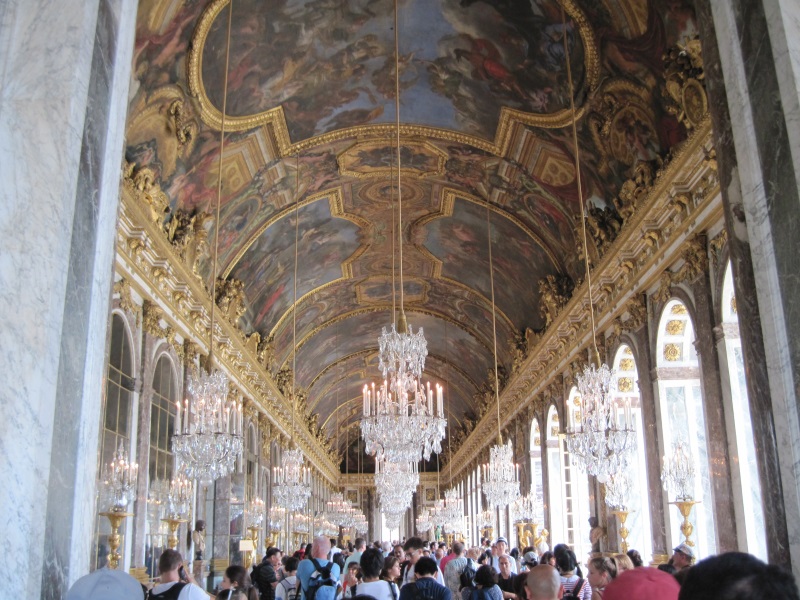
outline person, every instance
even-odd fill
[[[508,547],[508,543],[505,537],[499,537],[495,545],[496,551],[495,555],[493,557],[492,563],[496,573],[500,573],[499,558],[507,554]],[[511,568],[512,573],[516,574],[518,570],[517,568],[516,561],[512,561]]]
[[[391,553],[392,549],[392,544],[388,541],[383,541],[381,544],[381,548],[384,558],[388,557]]]
[[[490,565],[484,565],[479,567],[474,578],[475,588],[464,588],[461,593],[461,600],[503,600],[503,594],[497,584],[497,574]]]
[[[231,565],[224,571],[223,580],[220,586],[220,591],[217,595],[217,600],[259,600],[259,592],[251,583],[246,570],[242,565]]]
[[[633,562],[627,554],[622,554],[620,553],[613,556],[616,564],[617,574],[625,571],[635,569]]]
[[[262,562],[254,572],[255,584],[259,591],[261,600],[274,600],[275,596],[275,591],[278,581],[277,571],[281,564],[281,550],[275,547],[269,547]]]
[[[487,564],[491,565],[491,561],[492,557],[490,553],[491,552],[483,551],[478,558],[478,562],[480,566],[481,565]]]
[[[405,569],[402,580],[402,587],[415,581],[414,573],[416,563],[422,558],[431,558],[423,556],[424,543],[420,537],[410,537],[402,547],[408,556],[408,563]],[[444,578],[437,565],[435,572],[435,581],[444,587]],[[433,565],[437,564],[433,560]]]
[[[358,585],[361,583],[362,575],[360,564],[351,562],[347,567],[342,582],[343,597],[352,598],[357,592]]]
[[[192,543],[194,544],[195,556],[195,560],[203,560],[205,549],[205,531],[206,525],[204,520],[196,520],[194,531],[192,533]]]
[[[644,567],[622,572],[606,587],[603,596],[603,600],[629,600],[641,598],[649,600],[677,600],[680,586],[674,577],[660,570],[648,567]],[[718,595],[712,594],[711,598],[717,599]]]
[[[437,567],[438,566],[442,572],[443,568],[441,565],[442,560],[445,558],[445,552],[446,546],[444,543],[440,543],[436,548],[433,556],[437,563]]]
[[[399,600],[452,600],[452,595],[449,588],[439,583],[436,578],[440,572],[435,562],[432,558],[419,556],[413,566],[414,580],[401,587]],[[409,538],[407,544],[415,538]]]
[[[630,558],[634,568],[642,567],[645,564],[638,550],[631,549],[627,551],[628,558]]]
[[[540,564],[550,565],[550,566],[556,567],[556,562],[554,554],[550,551],[546,551],[541,555],[540,560]]]
[[[704,559],[687,571],[684,582],[680,589],[678,600],[703,600],[708,597],[720,600],[770,600],[774,599],[789,600],[800,600],[800,593],[792,574],[775,565],[770,565],[749,554],[737,552],[729,552]]]
[[[341,552],[341,550],[336,544],[336,539],[334,538],[330,538],[330,542],[331,548],[328,558],[329,560],[333,560],[333,557],[337,554]]]
[[[511,558],[516,565],[517,569],[516,570],[517,574],[520,570],[519,550],[517,547],[513,547],[508,553]]]
[[[559,548],[557,545],[556,558],[556,567],[561,575],[562,585],[564,589],[565,593],[569,593],[583,600],[591,600],[592,596],[592,590],[587,581],[580,577],[575,573],[577,566],[577,559],[573,551],[567,547]]]
[[[359,564],[361,556],[363,552],[366,548],[366,542],[364,538],[359,537],[355,539],[354,546],[354,550],[346,560],[344,566],[345,572],[351,563]]]
[[[384,565],[381,575],[381,579],[397,584],[399,583],[401,574],[401,564],[397,557],[391,554],[385,558]]]
[[[503,599],[508,600],[515,600],[514,585],[514,575],[511,570],[511,563],[515,561],[508,555],[504,555],[499,558],[500,573],[497,579],[497,584],[502,594]]]
[[[687,569],[693,565],[695,558],[694,550],[684,542],[673,549],[673,555],[671,561],[677,572]]]
[[[130,575],[120,570],[114,570],[107,568],[101,568],[77,580],[66,593],[65,600],[144,600],[145,592],[142,585]]]
[[[275,588],[275,600],[295,600],[298,592],[297,587],[297,580],[296,573],[300,561],[294,557],[289,557],[286,561],[283,568],[284,572],[284,576]]]
[[[539,564],[536,553],[533,551],[529,551],[524,554],[522,561],[522,565],[521,572],[525,572],[530,570]]]
[[[327,559],[330,548],[330,540],[323,536],[319,536],[314,539],[312,546],[311,556],[301,561],[297,570],[297,578],[301,586],[301,597],[305,598],[313,579],[315,583],[315,600],[333,600],[337,595],[339,586],[326,584],[316,588],[316,584],[328,579],[338,583],[340,576],[340,570],[337,564]],[[324,577],[329,568],[329,578]]]
[[[592,589],[592,600],[600,600],[603,596],[604,591],[607,586],[617,575],[617,565],[616,561],[608,557],[595,557],[590,560],[588,564],[588,571],[587,580]]]
[[[458,597],[462,585],[460,576],[469,563],[469,559],[465,555],[465,547],[462,541],[455,541],[452,547],[452,553],[445,558],[444,575],[445,583],[451,591],[453,597]]]
[[[515,600],[526,600],[526,591],[527,571],[525,571],[513,576],[513,589],[515,596]]]
[[[161,553],[158,563],[159,575],[159,582],[149,591],[148,600],[164,600],[168,599],[183,600],[208,600],[208,595],[198,586],[194,584],[190,574],[184,567],[182,556],[176,550],[168,549]],[[180,585],[177,597],[173,588]]]
[[[451,546],[448,553],[443,557],[439,563],[439,567],[442,572],[446,576],[446,572],[445,574],[447,564],[457,556],[454,550],[455,544],[460,542],[454,542],[453,546]],[[461,542],[462,548],[462,555],[464,546]]]
[[[398,600],[399,596],[399,591],[396,584],[381,579],[380,577],[385,565],[385,560],[381,550],[376,548],[366,548],[362,554],[359,565],[362,581],[358,583],[356,588],[352,590],[352,597],[358,596],[359,597],[367,596],[379,600]]]
[[[527,600],[557,600],[561,598],[563,594],[563,589],[560,575],[554,567],[548,564],[541,564],[532,568],[528,573],[526,577],[526,584]]]

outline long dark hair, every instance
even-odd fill
[[[380,579],[394,583],[398,583],[390,577],[389,572],[399,561],[394,555],[391,554],[385,558],[384,561],[383,569],[381,570]]]
[[[226,569],[225,574],[232,584],[236,584],[235,588],[231,588],[238,594],[234,595],[229,592],[226,596],[224,589],[217,597],[222,600],[227,600],[228,597],[235,597],[243,593],[248,600],[259,600],[259,594],[258,589],[251,585],[251,581],[246,569],[240,565],[231,565]]]

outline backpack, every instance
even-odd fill
[[[178,582],[165,591],[159,594],[154,594],[152,590],[149,590],[147,596],[148,600],[177,600],[178,597],[182,589],[188,584],[184,582]]]
[[[459,575],[460,585],[461,588],[474,588],[474,578],[476,574],[475,564],[472,559],[467,559],[467,563]]]
[[[287,579],[282,579],[279,583],[283,588],[285,592],[285,596],[286,600],[299,600],[301,590],[299,585],[297,585],[297,580],[294,585],[288,583]]]
[[[583,578],[578,578],[574,588],[571,592],[567,592],[563,595],[562,600],[581,600],[584,584],[585,582]]]
[[[305,600],[334,600],[337,592],[338,580],[333,578],[331,574],[333,564],[331,561],[323,568],[316,559],[311,559],[315,570],[310,577],[307,589],[305,591]]]

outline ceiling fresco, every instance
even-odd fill
[[[663,50],[697,32],[691,3],[681,0],[399,0],[402,227],[398,235],[396,172],[393,3],[389,0],[234,0],[227,99],[222,89],[229,0],[144,0],[140,1],[127,132],[126,161],[151,169],[169,199],[171,213],[206,213],[209,248],[198,264],[198,274],[211,288],[213,273],[244,282],[246,311],[238,324],[246,335],[256,332],[271,345],[269,369],[273,375],[291,364],[296,318],[297,384],[308,392],[307,403],[331,437],[358,421],[361,386],[380,379],[376,356],[379,331],[392,322],[393,284],[402,244],[405,308],[411,326],[425,328],[430,354],[424,379],[444,384],[451,427],[481,415],[480,399],[493,364],[492,306],[488,258],[487,209],[491,220],[499,364],[511,374],[515,345],[544,327],[539,283],[550,274],[572,284],[582,279],[580,211],[571,123],[577,118],[583,192],[587,209],[616,212],[613,199],[641,161],[657,166],[687,136],[664,100]],[[571,112],[564,46],[568,44],[576,110]],[[222,104],[226,106],[223,160],[219,163]],[[211,247],[219,230],[217,266],[213,265]],[[294,301],[295,248],[298,256],[296,305]],[[220,171],[219,224],[215,218]],[[295,243],[295,209],[299,219]]]

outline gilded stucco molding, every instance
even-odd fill
[[[684,144],[676,150],[620,233],[593,270],[593,286],[603,301],[595,306],[599,337],[619,321],[631,328],[647,316],[643,293],[657,285],[662,274],[664,262],[674,262],[679,257],[690,263],[684,275],[688,280],[707,268],[705,235],[697,236],[722,221],[722,207],[719,198],[719,183],[714,162],[708,158],[712,147],[710,119],[705,119]],[[531,350],[526,360],[502,392],[500,401],[510,408],[501,416],[501,427],[512,421],[556,378],[563,378],[564,365],[584,363],[591,336],[585,316],[588,310],[586,282],[583,282],[551,326]],[[491,444],[498,424],[492,414],[486,416],[453,456],[453,478],[458,480],[467,464]],[[654,229],[659,231],[659,241],[655,245],[643,234]],[[559,344],[559,338],[573,335],[573,346]],[[675,203],[674,198],[681,195],[687,199],[685,203]],[[573,323],[582,323],[577,330],[570,334]]]

